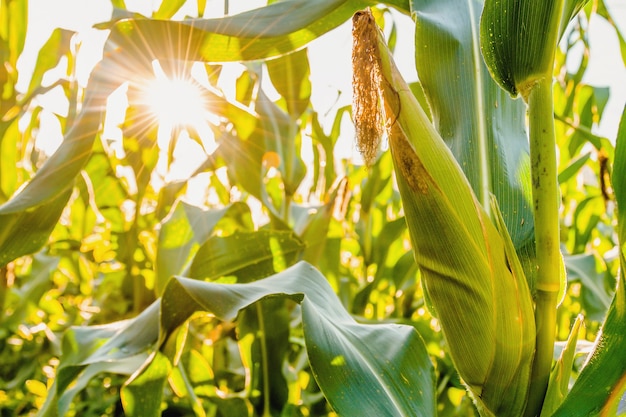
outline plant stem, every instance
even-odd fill
[[[260,345],[261,355],[261,366],[263,390],[262,394],[263,396],[263,413],[262,417],[271,417],[270,398],[269,366],[268,362],[267,337],[264,320],[262,301],[256,303],[256,307],[259,326],[258,340]]]
[[[528,402],[525,417],[533,417],[540,413],[548,384],[552,361],[556,328],[556,305],[560,286],[561,264],[558,211],[559,207],[559,193],[557,180],[556,147],[553,108],[552,81],[551,77],[546,77],[538,82],[532,89],[528,97],[530,137],[530,154],[532,173],[532,192],[534,208],[537,267],[535,320],[537,333],[535,359],[534,357]]]

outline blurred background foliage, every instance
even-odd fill
[[[7,237],[19,235],[8,221],[0,221],[0,416],[33,415],[42,407],[59,364],[63,333],[72,326],[97,325],[135,317],[160,296],[172,274],[222,282],[246,282],[273,274],[303,259],[320,269],[349,313],[362,323],[404,323],[417,328],[436,367],[436,396],[440,416],[477,416],[450,360],[436,320],[428,314],[413,257],[389,153],[385,153],[368,169],[357,160],[339,157],[336,148],[350,114],[350,107],[333,107],[334,114],[320,114],[312,107],[309,57],[306,48],[274,60],[240,65],[230,86],[219,75],[234,68],[208,63],[201,67],[210,86],[199,86],[216,115],[208,125],[215,140],[214,149],[207,146],[206,135],[192,128],[177,128],[163,134],[155,120],[146,120],[147,110],[133,84],[125,86],[129,104],[123,116],[120,141],[100,136],[73,188],[55,197],[41,209],[55,221],[46,221],[39,209],[22,214],[39,220],[23,237],[27,250],[14,260]],[[578,314],[585,315],[576,366],[581,366],[609,305],[619,264],[615,225],[615,206],[610,179],[615,139],[595,135],[611,91],[584,83],[589,57],[589,21],[593,14],[607,20],[617,31],[624,54],[624,36],[601,1],[591,1],[567,32],[558,54],[554,88],[562,204],[561,241],[568,273],[568,287],[558,311],[558,339],[564,341]],[[223,322],[206,313],[195,313],[170,341],[180,345],[178,363],[169,376],[161,406],[164,416],[256,416],[265,414],[264,384],[269,384],[272,416],[335,416],[321,394],[308,365],[296,303],[283,300],[263,300],[259,307],[245,310],[236,322]],[[37,141],[44,111],[40,98],[51,90],[60,91],[69,104],[67,115],[54,114],[65,134],[80,110],[84,89],[77,80],[76,55],[80,50],[73,32],[57,28],[41,49],[27,91],[17,90],[17,62],[23,50],[27,27],[27,1],[3,0],[0,18],[0,49],[4,66],[0,67],[0,204],[5,202],[36,173],[48,157]],[[66,414],[78,416],[123,415],[119,391],[135,365],[98,374],[77,392]],[[204,160],[189,176],[172,180],[177,166],[185,163],[184,145]],[[258,368],[261,347],[256,336],[260,325],[267,331],[270,377],[263,379]],[[397,36],[394,18],[382,4],[374,10],[393,47]],[[186,1],[164,1],[151,17],[170,19]],[[113,0],[115,18],[130,15],[122,0]],[[569,52],[582,56],[578,65],[566,64]],[[43,81],[49,71],[56,68],[59,79]],[[207,1],[196,2],[200,17]]]

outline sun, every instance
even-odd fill
[[[153,66],[155,76],[147,81],[143,87],[143,95],[142,99],[151,114],[162,127],[171,128],[197,128],[207,122],[208,102],[203,88],[193,77],[180,77],[170,78],[165,75],[157,61]]]

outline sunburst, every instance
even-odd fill
[[[204,88],[192,76],[180,76],[168,77],[163,71],[157,61],[153,61],[154,77],[146,80],[142,87],[141,101],[149,111],[151,117],[155,118],[159,125],[167,129],[176,128],[190,128],[198,130],[207,123],[207,114],[209,110],[209,104],[204,93]]]

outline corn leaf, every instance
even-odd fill
[[[154,303],[134,319],[102,326],[72,328],[64,338],[63,353],[56,383],[48,399],[48,403],[41,415],[63,414],[75,391],[65,389],[78,378],[77,387],[82,390],[82,375],[109,371],[118,372],[121,364],[126,365],[124,373],[131,373],[143,368],[148,374],[143,378],[139,372],[125,389],[124,402],[138,408],[137,398],[149,387],[160,387],[165,364],[157,353],[158,362],[153,369],[148,359],[148,352],[155,352],[157,340],[163,342],[195,311],[206,311],[225,321],[235,320],[242,310],[256,302],[268,298],[290,300],[300,303],[305,341],[312,369],[318,384],[338,415],[416,416],[431,417],[436,415],[434,384],[434,369],[423,341],[412,327],[392,324],[372,325],[358,324],[345,310],[324,277],[310,265],[302,262],[269,278],[245,284],[220,284],[179,277],[170,280],[162,298]],[[57,401],[56,392],[63,393]]]
[[[538,2],[530,0],[486,0],[483,11],[480,28],[481,46],[485,61],[496,82],[513,96],[517,96],[519,92],[526,98],[536,83],[543,78],[551,78],[554,61],[554,55],[558,40],[569,20],[584,4],[587,0],[549,0]]]
[[[161,415],[161,401],[165,385],[172,366],[167,357],[157,350],[146,362],[147,364],[146,369],[140,373],[136,373],[121,389],[120,396],[125,415],[131,417],[157,417]]]
[[[47,205],[37,207],[31,210],[25,211],[15,214],[0,214],[0,268],[13,260],[21,256],[35,252],[47,243],[50,234],[56,225],[59,217],[72,193],[67,191],[60,194],[50,201]]]
[[[549,417],[556,410],[568,393],[570,380],[572,372],[572,367],[576,350],[576,346],[578,339],[579,330],[583,322],[583,317],[579,315],[576,319],[569,336],[566,345],[557,361],[551,373],[550,380],[543,405],[540,417]]]
[[[185,274],[200,247],[212,234],[214,226],[224,217],[230,215],[244,215],[248,210],[247,205],[240,203],[236,203],[223,209],[205,210],[187,203],[179,201],[164,220],[159,231],[156,258],[156,278],[155,287],[157,294],[161,295],[169,278],[174,275]]]

